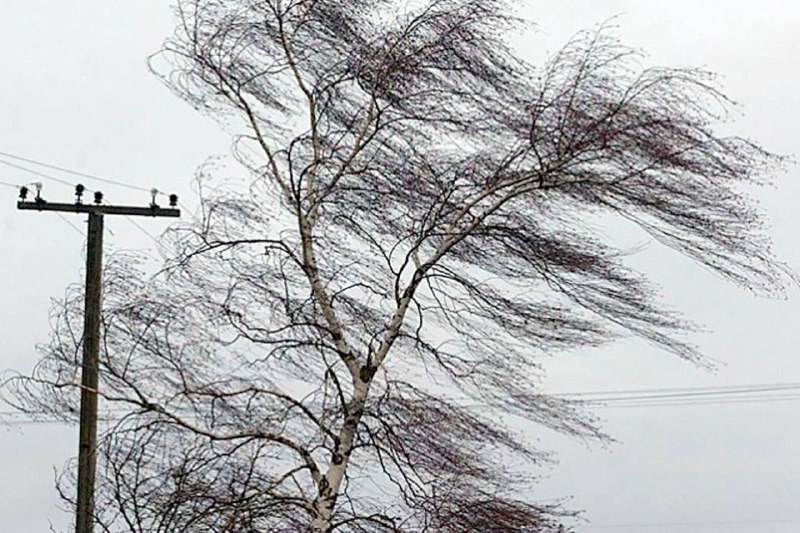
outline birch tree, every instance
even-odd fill
[[[506,37],[521,26],[505,0],[427,0],[409,3],[384,0],[178,0],[176,31],[152,61],[153,70],[176,95],[233,132],[233,157],[248,171],[246,184],[224,179],[230,167],[209,165],[199,172],[199,219],[175,227],[167,237],[175,253],[157,276],[143,276],[130,258],[116,258],[106,278],[101,392],[106,407],[118,415],[103,437],[98,519],[105,531],[152,532],[566,531],[561,520],[572,512],[535,499],[534,472],[547,457],[503,420],[508,416],[579,438],[604,439],[592,416],[570,401],[538,392],[542,355],[605,345],[622,336],[636,336],[694,363],[704,362],[685,335],[692,325],[660,302],[659,293],[644,276],[625,264],[626,253],[596,228],[635,224],[662,245],[691,258],[737,285],[768,294],[781,291],[789,275],[771,256],[760,218],[742,187],[767,180],[783,161],[748,139],[720,135],[717,128],[734,107],[708,71],[643,67],[641,54],[618,43],[607,28],[580,33],[539,67],[517,56]],[[70,419],[76,398],[81,294],[75,292],[56,316],[53,339],[34,375],[14,381],[15,403],[28,410],[48,410]]]

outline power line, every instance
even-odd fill
[[[800,384],[785,384],[787,385],[768,386],[736,387],[712,389],[699,388],[694,391],[687,390],[683,392],[671,393],[656,393],[641,395],[627,395],[624,393],[607,397],[600,396],[589,400],[582,400],[588,403],[600,403],[627,402],[641,400],[669,400],[691,398],[699,398],[734,395],[743,395],[757,393],[783,391],[795,391],[800,390]]]
[[[585,528],[603,529],[622,528],[628,529],[639,528],[655,528],[659,527],[673,528],[696,527],[701,526],[712,527],[738,525],[756,525],[779,524],[800,523],[800,519],[786,519],[784,520],[748,520],[726,521],[692,522],[682,522],[640,523],[602,524],[592,524],[581,526]]]
[[[143,233],[151,239],[158,245],[159,243],[156,237],[154,236],[139,224],[131,217],[124,217],[133,225]]]
[[[74,187],[75,184],[50,175],[39,172],[35,170],[29,169],[25,167],[0,159],[0,163],[31,174],[46,179],[66,185],[72,187]]]
[[[158,196],[166,196],[166,193],[157,189],[144,187],[84,172],[26,157],[21,156],[7,152],[0,151],[0,156],[6,157],[66,173],[72,175],[94,180],[100,182],[119,186],[143,192],[154,193]],[[4,161],[0,160],[0,162],[26,172],[67,185],[75,185],[64,180]],[[193,219],[197,218],[195,213],[179,201],[178,203],[180,207],[191,215]],[[94,192],[88,189],[89,192]]]
[[[87,173],[73,170],[68,168],[40,161],[35,159],[19,156],[11,153],[0,151],[0,155],[17,160],[23,161],[28,163],[63,172],[69,174],[123,187],[144,192],[150,192],[153,190],[147,188]],[[157,190],[157,194],[165,194],[162,192]]]
[[[748,385],[705,387],[687,387],[676,389],[641,389],[630,391],[615,391],[580,393],[565,397],[575,399],[592,408],[604,409],[621,408],[686,406],[755,403],[763,403],[781,401],[795,401],[800,399],[800,383],[792,382],[790,383],[771,383],[759,385]]]
[[[800,392],[794,392],[800,385],[790,384],[762,384],[710,387],[716,390],[717,397],[707,398],[696,398],[691,394],[687,394],[688,398],[680,399],[658,400],[661,395],[656,394],[652,395],[656,400],[647,402],[642,396],[637,396],[635,401],[628,403],[621,402],[609,405],[591,404],[591,408],[659,407],[754,403],[771,403],[777,401],[795,401],[800,400]],[[34,423],[38,423],[36,417],[40,415],[46,416],[52,414],[48,412],[27,412],[7,411],[0,413],[0,417],[27,417]],[[738,396],[742,389],[752,389],[745,392],[760,391],[755,397]],[[493,406],[485,404],[474,403],[470,404],[460,404],[464,407],[484,408]],[[685,391],[698,390],[705,391],[705,387],[687,387],[680,389]],[[642,389],[628,391],[620,390],[614,391],[615,394],[623,394],[627,392],[639,393]],[[789,394],[765,394],[761,391],[773,391],[778,392],[789,391]],[[110,415],[120,414],[128,411],[121,410],[113,410],[106,413]],[[675,390],[676,389],[648,389],[655,392]],[[587,394],[595,394],[593,391],[583,393],[571,393],[576,396]],[[59,422],[61,419],[42,419],[45,421]],[[729,396],[736,393],[737,396]]]
[[[635,389],[627,390],[590,391],[565,393],[542,393],[548,397],[574,401],[592,407],[598,407],[610,404],[635,404],[652,405],[669,402],[681,402],[694,404],[707,402],[748,400],[762,398],[794,398],[800,395],[800,382],[788,382],[784,383],[773,383],[701,387]],[[463,400],[469,401],[469,398],[451,398],[445,398],[454,401]],[[776,395],[771,393],[785,393]]]
[[[164,193],[155,189],[148,189],[102,178],[92,175],[70,170],[65,168],[36,161],[0,151],[0,155],[55,169],[64,172],[117,185],[123,186],[137,190],[163,195]],[[73,187],[74,184],[62,179],[0,159],[0,163],[42,178],[54,181],[58,183]],[[149,238],[161,249],[161,245],[158,239],[133,220],[130,216],[124,217]],[[60,213],[56,213],[60,218],[85,237],[85,233],[76,226]],[[5,182],[0,182],[0,184],[17,189],[21,186]],[[85,190],[90,193],[96,192],[91,189],[87,188]]]
[[[153,235],[131,217],[124,217],[140,231],[152,240],[156,247],[159,253],[164,257],[167,255],[164,250],[164,247],[160,241]]]
[[[752,398],[746,398],[724,399],[700,401],[684,401],[662,402],[644,402],[625,404],[593,405],[591,409],[613,409],[630,408],[653,407],[697,406],[719,405],[758,403],[770,403],[800,400],[800,395],[788,395],[786,396],[758,397]]]
[[[0,418],[0,425],[15,426],[43,425],[62,426],[75,426],[80,424],[79,420],[69,420],[58,418],[34,418],[15,420],[11,421]],[[98,420],[105,423],[113,422],[120,419],[117,417],[110,418],[108,417],[100,417]]]
[[[695,386],[671,388],[651,388],[635,389],[613,390],[589,391],[554,393],[553,396],[594,396],[599,395],[604,396],[620,394],[636,394],[659,393],[666,393],[703,390],[713,391],[720,390],[733,390],[766,387],[800,387],[800,382],[773,382],[767,383],[744,385]]]
[[[73,188],[76,184],[60,178],[31,169],[0,159],[0,163],[39,177],[48,180]],[[94,193],[95,191],[87,187],[83,189],[89,193]],[[155,192],[158,194],[164,194],[157,191]],[[152,192],[152,190],[148,192]]]
[[[592,410],[637,408],[675,407],[688,406],[703,406],[760,403],[790,402],[800,400],[800,395],[794,396],[782,396],[758,398],[726,399],[699,401],[668,402],[650,403],[643,402],[626,404],[612,404],[606,405],[600,404],[587,406],[587,409]],[[500,411],[502,406],[489,405],[484,403],[460,403],[458,407],[486,410],[494,412]]]
[[[0,185],[6,186],[12,188],[19,190],[21,187],[20,185],[16,185],[8,182],[2,181],[0,181]]]
[[[86,234],[79,228],[75,225],[68,219],[60,213],[56,213],[58,217],[69,225],[83,237],[85,238]]]
[[[85,233],[65,217],[59,213],[55,213],[59,216],[59,218],[68,224],[83,237],[85,237]],[[0,181],[0,185],[6,186],[18,190],[23,186],[20,185],[15,185],[4,181]]]

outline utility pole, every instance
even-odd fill
[[[104,215],[116,215],[162,217],[179,217],[181,212],[177,208],[177,196],[173,194],[169,198],[170,208],[161,208],[156,203],[157,191],[153,191],[152,203],[147,207],[102,205],[103,196],[101,192],[94,192],[94,204],[83,204],[82,199],[85,189],[81,184],[76,186],[76,200],[73,204],[47,202],[41,198],[41,186],[37,185],[36,197],[32,200],[27,200],[29,189],[22,186],[17,207],[21,210],[50,211],[88,214],[83,346],[81,382],[80,424],[76,521],[76,533],[94,533],[94,495],[96,460],[99,365],[102,279],[103,229]]]

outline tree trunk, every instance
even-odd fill
[[[353,447],[357,428],[363,413],[364,405],[370,389],[371,373],[367,373],[356,378],[356,385],[353,398],[348,405],[348,411],[339,434],[339,441],[332,455],[329,469],[318,485],[318,495],[313,504],[316,514],[311,526],[311,532],[316,533],[326,533],[331,532],[333,512]]]

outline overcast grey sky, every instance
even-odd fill
[[[190,185],[194,171],[208,156],[227,153],[230,141],[216,125],[176,99],[147,72],[145,60],[172,28],[167,1],[49,0],[0,0],[0,150],[140,185],[178,192],[191,207]],[[797,401],[597,410],[609,432],[621,441],[607,449],[591,448],[536,430],[531,431],[559,453],[561,462],[542,483],[539,499],[572,495],[571,506],[585,510],[589,523],[578,531],[785,533],[800,531],[800,413]],[[574,33],[616,16],[617,33],[624,42],[648,51],[647,64],[703,67],[719,72],[729,93],[742,104],[743,115],[725,129],[750,136],[776,152],[800,154],[800,75],[796,65],[800,8],[791,0],[732,1],[716,0],[524,0],[523,15],[537,23],[537,30],[516,39],[527,58],[538,59],[562,45]],[[632,260],[663,286],[667,301],[710,330],[694,339],[720,367],[716,373],[706,372],[640,343],[630,342],[597,352],[557,356],[549,361],[545,388],[555,392],[800,382],[800,359],[796,358],[800,291],[793,291],[787,300],[768,300],[740,291],[681,258],[651,245]],[[28,370],[35,361],[34,344],[47,340],[49,299],[62,295],[67,284],[81,280],[83,235],[55,215],[15,211],[15,190],[0,185],[0,291],[6,304],[0,307],[0,369]],[[0,427],[0,530],[10,532],[35,533],[70,520],[58,509],[52,472],[77,451],[77,429],[46,425],[24,425],[14,429]],[[797,205],[800,191],[795,167],[769,188],[754,191],[769,217],[777,255],[800,270]],[[126,220],[108,220],[110,248],[149,247],[152,240]],[[87,182],[104,190],[109,201],[146,204],[147,193]],[[21,183],[37,179],[0,163],[0,182]],[[46,197],[67,200],[72,192],[66,186],[45,182]],[[141,220],[144,229],[155,235],[163,229],[163,221]],[[72,223],[82,230],[82,219],[72,216]]]

